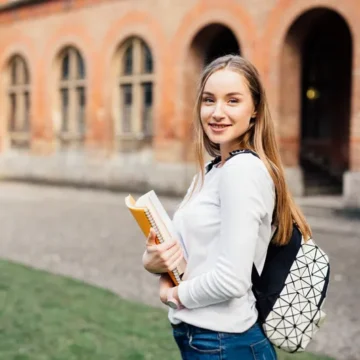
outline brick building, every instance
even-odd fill
[[[164,192],[184,193],[194,172],[191,131],[193,97],[200,70],[206,62],[223,53],[238,53],[250,59],[258,68],[265,84],[290,185],[296,195],[324,192],[342,193],[348,205],[360,205],[360,3],[355,0],[144,0],[1,0],[0,5],[0,61],[1,71],[0,94],[0,175],[4,177],[87,184],[141,190],[155,188]]]

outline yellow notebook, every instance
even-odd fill
[[[172,238],[177,238],[172,227],[172,223],[166,211],[163,207],[155,192],[153,190],[140,197],[137,201],[129,194],[125,199],[125,203],[128,208],[141,229],[147,238],[152,227],[156,233],[156,243],[159,244],[168,241]],[[186,267],[185,256],[183,260],[175,270],[168,272],[175,285],[179,284]],[[186,251],[184,245],[179,239],[178,240],[183,248],[185,255]]]

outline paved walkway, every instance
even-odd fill
[[[144,240],[124,205],[124,194],[99,191],[81,190],[10,183],[0,183],[0,225],[1,231],[0,256],[53,272],[74,277],[111,290],[126,298],[161,307],[158,299],[157,286],[157,279],[143,270],[141,264],[141,257],[144,246]],[[350,222],[343,219],[333,218],[318,218],[312,214],[309,218],[314,227],[316,240],[329,254],[332,266],[331,282],[325,308],[328,315],[328,320],[308,350],[330,355],[339,360],[347,360],[360,359],[360,303],[359,299],[360,279],[360,268],[358,264],[360,257],[360,242],[359,221]],[[178,199],[161,198],[171,215],[175,209]],[[331,229],[324,232],[324,228]]]

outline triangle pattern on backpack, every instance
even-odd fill
[[[271,311],[263,324],[264,331],[271,342],[276,346],[288,352],[304,351],[307,345],[311,340],[319,328],[326,316],[319,306],[325,284],[325,280],[328,273],[328,259],[325,253],[311,240],[306,243],[303,242],[292,265],[282,290]]]

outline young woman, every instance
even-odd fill
[[[265,360],[276,359],[276,353],[259,325],[254,295],[251,290],[251,276],[253,263],[261,274],[272,232],[272,225],[279,227],[273,241],[280,245],[285,244],[292,230],[292,224],[295,220],[305,237],[311,236],[309,227],[293,201],[286,184],[265,93],[257,71],[254,66],[242,57],[229,55],[215,60],[206,67],[201,79],[196,106],[197,158],[200,171],[192,183],[184,200],[173,219],[176,230],[186,246],[188,257],[187,267],[180,285],[174,288],[167,275],[162,275],[160,281],[160,300],[170,306],[169,319],[173,327],[173,333],[183,359],[188,360],[198,359],[205,360],[221,359],[234,360],[260,359]],[[154,233],[151,231],[143,258],[144,267],[150,272],[161,273],[174,269],[183,256],[178,243],[154,245]],[[205,149],[215,160],[210,172],[205,174],[203,153]],[[258,157],[249,152],[229,158],[231,152],[240,149],[252,150]]]

